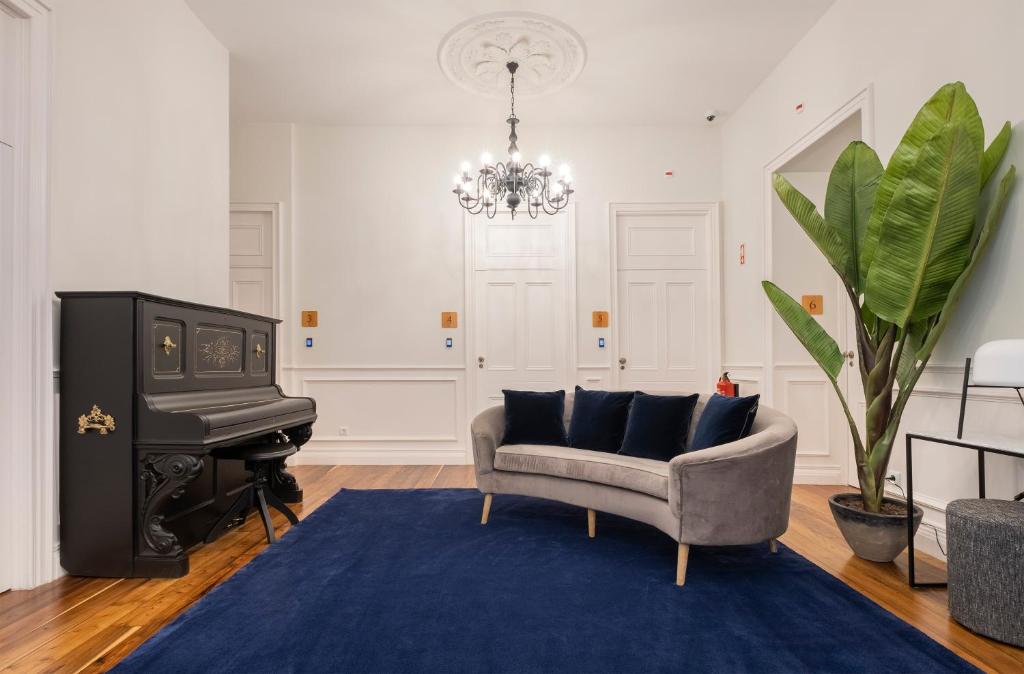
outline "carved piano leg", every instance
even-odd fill
[[[270,473],[270,490],[285,503],[301,503],[303,498],[303,492],[293,475],[287,471],[284,458],[273,462]],[[312,434],[312,424],[307,424],[286,430],[285,434],[294,445],[299,448],[308,442]]]
[[[203,457],[184,454],[150,453],[140,457],[140,508],[137,523],[138,529],[135,575],[155,577],[179,577],[188,574],[188,559],[176,536],[163,527],[165,507],[169,501],[180,497],[187,486],[199,476],[203,469]]]

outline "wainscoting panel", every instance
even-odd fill
[[[468,422],[466,417],[465,374],[464,369],[365,367],[287,367],[286,378],[292,382],[291,391],[316,399],[318,415],[312,439],[296,456],[297,464],[465,464],[469,461]]]
[[[830,457],[829,440],[831,430],[830,417],[830,397],[835,395],[827,381],[820,377],[784,377],[783,382],[783,406],[797,422],[799,430],[799,445],[797,455],[805,457]]]
[[[848,428],[839,403],[828,379],[813,361],[803,362],[776,362],[773,376],[774,400],[773,406],[791,416],[799,429],[795,476],[796,483],[815,484],[844,484],[847,478],[848,448]]]
[[[611,365],[606,364],[580,364],[577,369],[577,378],[576,383],[585,389],[598,390],[612,390],[612,381]]]

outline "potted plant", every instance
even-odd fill
[[[1014,183],[1015,167],[1011,165],[996,184],[993,178],[1010,141],[1011,131],[1008,121],[986,148],[982,121],[975,104],[961,81],[943,86],[922,107],[884,168],[873,149],[861,142],[852,142],[840,155],[829,176],[823,214],[781,175],[774,175],[774,188],[780,199],[840,277],[854,310],[859,367],[866,405],[863,436],[837,383],[844,359],[835,340],[797,302],[768,280],[762,286],[777,312],[829,378],[841,402],[853,439],[860,492],[830,497],[830,508],[847,542],[858,556],[875,561],[890,562],[906,547],[906,502],[884,496],[885,476],[901,418],[915,386],[953,315],[962,291],[979,264],[999,224]],[[915,508],[915,530],[922,515]]]

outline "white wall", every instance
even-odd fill
[[[232,201],[277,201],[292,193],[292,244],[293,314],[304,308],[319,310],[320,328],[297,331],[295,316],[286,316],[285,328],[296,332],[288,380],[292,393],[309,392],[317,396],[322,416],[315,436],[300,457],[307,462],[337,461],[388,462],[465,460],[464,281],[463,214],[451,192],[451,179],[463,158],[475,162],[483,148],[500,155],[508,131],[499,124],[489,128],[293,126],[290,181],[280,170],[287,125],[236,125],[232,135]],[[608,382],[608,350],[597,349],[597,334],[610,338],[615,332],[590,328],[590,311],[610,308],[608,203],[619,201],[717,201],[720,191],[719,141],[717,128],[644,127],[536,128],[520,129],[524,152],[532,157],[546,151],[571,163],[578,189],[576,194],[579,381],[597,376]],[[460,312],[459,330],[440,329],[439,313],[446,309]],[[392,396],[394,409],[379,404],[382,389]],[[444,349],[444,337],[453,336],[456,348]],[[314,349],[303,347],[305,336],[315,337]],[[339,435],[341,425],[351,428],[352,438]],[[662,176],[670,168],[675,178]]]
[[[867,86],[874,89],[874,147],[886,162],[919,106],[945,81],[963,80],[979,105],[989,138],[1009,118],[1016,132],[1007,160],[1024,166],[1024,90],[1019,85],[1019,38],[1024,19],[1024,5],[1017,0],[984,0],[968,4],[954,0],[839,0],[724,125],[722,145],[725,271],[725,361],[756,369],[764,360],[760,318],[764,301],[759,283],[763,276],[763,167]],[[955,429],[958,384],[963,358],[983,342],[995,338],[1024,336],[1024,313],[1019,311],[1019,290],[1024,282],[1024,230],[1021,226],[1023,189],[1018,183],[1018,192],[990,249],[987,262],[970,283],[955,320],[933,357],[934,366],[924,377],[905,418],[904,428]],[[976,474],[974,454],[955,450],[924,449],[916,457],[915,488],[933,507],[925,519],[942,527],[941,511],[948,499],[975,494]],[[1024,436],[1024,413],[1015,402],[996,396],[977,396],[969,405],[968,426]],[[1024,482],[1020,473],[997,458],[990,461],[990,495],[1008,496]],[[743,241],[747,247],[747,266],[737,266],[734,253]],[[902,469],[902,441],[898,441],[892,467]],[[802,114],[793,108],[803,102]]]
[[[133,289],[215,304],[226,304],[228,296],[228,53],[182,1],[140,2],[133,0],[56,1],[55,67],[53,89],[51,214],[53,287],[57,290],[98,290]]]
[[[133,0],[53,0],[54,10],[50,208],[51,287],[55,290],[139,290],[195,301],[222,305],[228,302],[228,208],[229,192],[228,53],[182,1],[140,2]],[[59,377],[56,355],[54,359],[55,394]],[[59,315],[52,326],[59,333]]]

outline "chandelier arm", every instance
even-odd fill
[[[533,219],[537,218],[539,214],[538,205],[536,202],[530,201],[528,204],[528,212],[529,216]]]
[[[480,211],[479,205],[481,200],[471,198],[462,202],[463,207],[472,215],[477,215]]]

